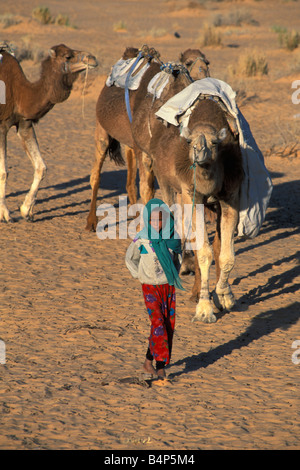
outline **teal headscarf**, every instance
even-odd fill
[[[136,238],[142,238],[150,240],[154,250],[166,275],[169,284],[174,286],[182,290],[184,290],[179,277],[178,273],[168,248],[179,254],[181,253],[181,241],[179,237],[175,238],[174,222],[174,218],[169,208],[161,199],[153,198],[146,204],[143,213],[144,228],[138,233]],[[151,226],[150,219],[152,211],[156,210],[160,209],[163,215],[163,227],[159,233]]]

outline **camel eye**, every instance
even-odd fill
[[[72,56],[71,55],[67,55],[66,58],[66,60],[68,60],[72,59]]]

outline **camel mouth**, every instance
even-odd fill
[[[98,66],[98,62],[95,57],[91,56],[89,56],[81,62],[74,64],[71,65],[70,68],[71,73],[79,73],[88,69],[93,69],[97,67]]]

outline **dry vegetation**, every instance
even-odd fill
[[[44,25],[54,24],[62,26],[73,27],[73,28],[76,26],[71,26],[70,21],[68,16],[60,13],[54,17],[51,13],[49,8],[44,6],[38,6],[32,10],[32,18]]]

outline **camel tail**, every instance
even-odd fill
[[[121,148],[119,141],[118,141],[110,136],[109,137],[109,144],[106,151],[112,161],[114,161],[116,165],[121,166],[126,164],[122,155]]]

